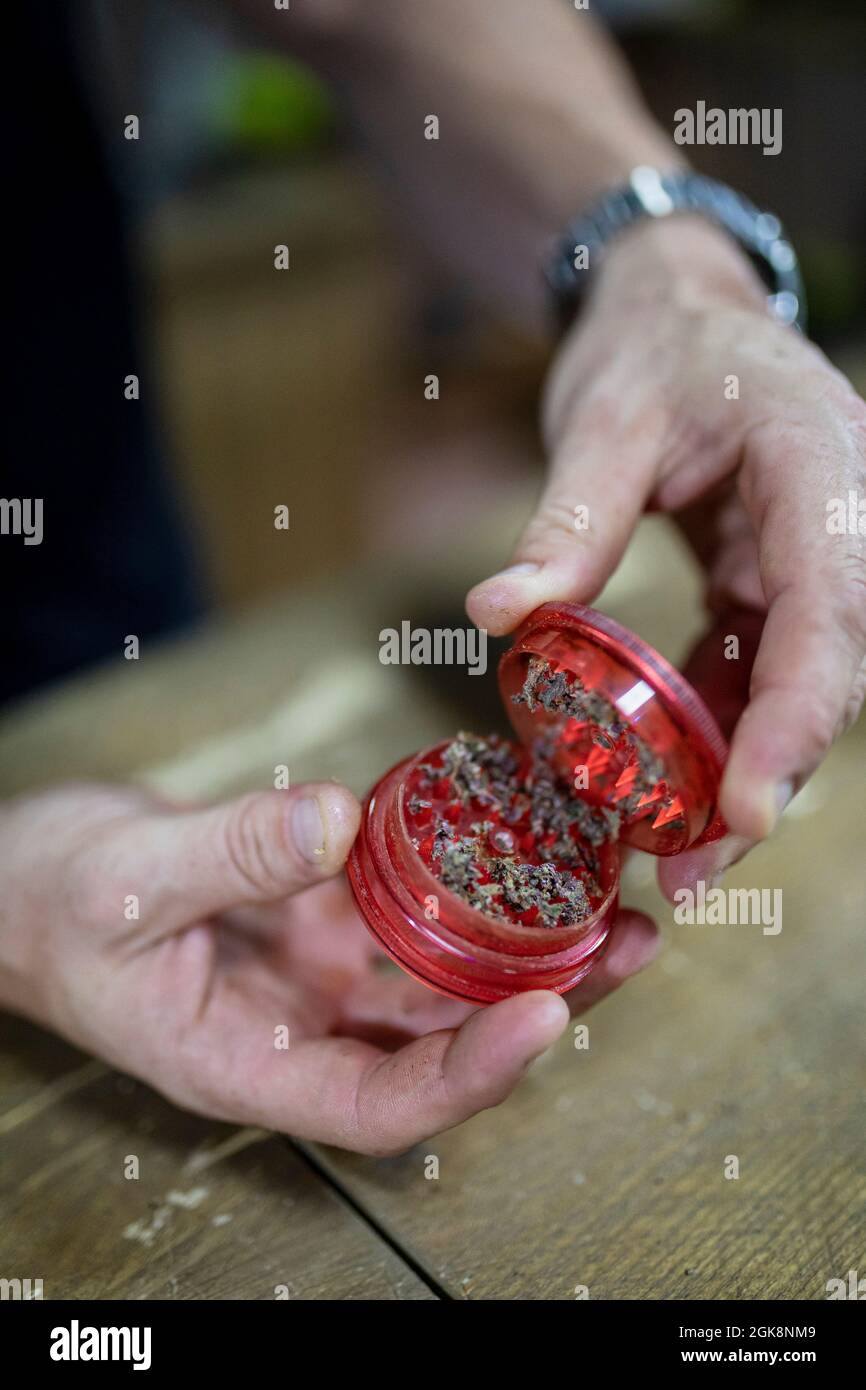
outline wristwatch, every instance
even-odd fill
[[[768,288],[768,306],[780,321],[806,331],[807,305],[797,257],[776,215],[757,209],[750,201],[724,184],[690,172],[680,171],[666,174],[646,165],[632,170],[628,183],[604,195],[588,212],[571,223],[557,243],[546,273],[560,315],[566,323],[572,318],[608,243],[624,229],[647,217],[659,219],[680,213],[698,213],[728,232],[749,256]]]

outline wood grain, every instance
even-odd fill
[[[652,913],[663,927],[667,947],[655,965],[589,1014],[590,1050],[577,1051],[569,1034],[548,1054],[504,1107],[483,1115],[386,1165],[332,1151],[318,1155],[332,1177],[401,1242],[453,1298],[571,1299],[580,1285],[594,1298],[824,1298],[828,1280],[866,1266],[866,1041],[863,1030],[863,981],[866,974],[866,890],[864,886],[864,782],[866,778],[866,720],[859,721],[792,805],[775,836],[726,876],[726,887],[782,889],[782,931],[768,936],[757,926],[679,926],[656,888],[652,860],[638,854],[624,872],[623,901]],[[695,630],[696,596],[680,557],[666,557],[646,528],[630,557],[645,575],[655,564],[658,585],[631,587],[629,565],[602,605],[674,660],[686,649]],[[440,1179],[425,1180],[425,1157],[439,1156]],[[729,1155],[739,1159],[739,1178],[724,1176]]]
[[[730,884],[783,889],[783,931],[766,937],[757,926],[677,927],[653,886],[649,862],[637,856],[627,869],[624,900],[658,912],[668,943],[661,960],[589,1016],[590,1050],[576,1051],[569,1036],[538,1064],[509,1103],[394,1160],[376,1162],[318,1148],[309,1152],[336,1187],[331,1192],[275,1139],[238,1150],[198,1177],[187,1168],[191,1156],[229,1132],[180,1114],[139,1087],[125,1094],[113,1076],[89,1075],[0,1140],[9,1153],[4,1181],[15,1202],[3,1249],[59,1289],[111,1289],[117,1293],[268,1297],[280,1274],[303,1297],[424,1297],[430,1292],[357,1218],[362,1210],[446,1297],[572,1300],[579,1285],[593,1298],[822,1298],[827,1280],[866,1267],[864,972],[863,817],[866,729],[862,723],[841,742],[770,841],[730,875]],[[456,728],[467,713],[426,694],[435,673],[392,672],[380,699],[373,675],[369,704],[339,727],[307,731],[297,757],[273,741],[294,739],[292,713],[318,663],[334,653],[374,666],[382,591],[373,575],[255,611],[126,668],[122,664],[30,703],[0,721],[0,761],[6,791],[65,775],[140,776],[176,793],[209,794],[266,784],[273,760],[288,760],[294,776],[336,774],[360,792],[390,761]],[[675,659],[687,647],[699,624],[695,579],[652,523],[642,531],[603,606]],[[31,1103],[33,1067],[44,1089],[87,1064],[31,1029],[17,1039],[0,1075],[3,1111]],[[150,1248],[122,1232],[166,1204],[170,1215]],[[201,1209],[174,1208],[166,1193],[208,1187]],[[139,1183],[123,1180],[120,1161],[130,1151],[145,1158]],[[433,1153],[441,1160],[439,1181],[425,1180],[423,1159]],[[730,1156],[738,1158],[740,1177],[724,1176]]]
[[[20,1020],[4,1019],[0,1025],[0,1153],[0,1270],[5,1278],[42,1279],[44,1299],[215,1299],[362,1300],[429,1299],[435,1295],[287,1144],[263,1131],[235,1129],[181,1112],[132,1079],[115,1073]],[[134,1157],[139,1177],[127,1177]]]
[[[840,747],[818,780],[814,796],[833,800],[785,826],[777,838],[729,877],[733,885],[784,885],[783,931],[771,939],[750,926],[668,926],[666,953],[654,966],[588,1015],[590,1050],[576,1052],[569,1034],[539,1064],[508,1103],[386,1165],[329,1151],[322,1159],[336,1179],[406,1246],[453,1296],[505,1299],[569,1299],[582,1284],[593,1298],[822,1299],[827,1280],[864,1266],[866,1251],[866,1042],[863,1035],[864,918],[862,888],[862,779],[866,750],[862,732]],[[670,912],[647,887],[627,892],[627,899],[670,920]],[[423,1160],[431,1153],[439,1157],[440,1181],[425,1181]],[[739,1159],[739,1179],[724,1176],[730,1155]]]

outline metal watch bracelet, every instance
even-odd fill
[[[667,174],[648,166],[639,166],[632,171],[628,183],[602,196],[588,212],[572,221],[558,242],[545,272],[560,315],[565,322],[572,318],[610,241],[628,227],[648,217],[658,219],[681,213],[700,214],[730,234],[752,261],[768,289],[768,308],[781,321],[806,330],[807,306],[797,258],[777,216],[754,206],[750,201],[726,185],[694,173],[680,171]]]

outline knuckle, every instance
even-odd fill
[[[807,756],[810,763],[816,764],[822,760],[842,729],[842,713],[824,697],[815,692],[807,698],[801,708],[800,725]]]
[[[576,547],[585,539],[592,525],[590,508],[588,528],[579,530],[576,526],[576,506],[580,505],[580,497],[566,498],[561,495],[544,500],[539,511],[527,529],[519,552],[533,559],[535,552],[540,552],[553,538]]]
[[[851,728],[859,717],[866,699],[866,662],[861,667],[853,684],[846,701],[843,716],[843,731]]]
[[[836,584],[835,617],[845,636],[860,656],[866,649],[866,548],[847,552],[842,558]]]
[[[678,413],[671,401],[659,393],[654,375],[650,374],[639,382],[620,380],[607,383],[603,389],[595,388],[586,394],[571,424],[570,440],[577,449],[587,440],[595,449],[604,448],[612,458],[622,449],[633,451],[635,445],[659,445],[673,431]]]
[[[576,443],[582,438],[600,439],[614,438],[619,429],[622,418],[623,404],[617,394],[599,383],[585,393],[571,423],[572,436]]]
[[[281,816],[274,814],[274,808],[262,798],[261,793],[253,793],[231,806],[223,821],[222,838],[222,850],[237,875],[242,887],[257,894],[268,893],[278,896],[285,890],[288,847],[280,834]]]

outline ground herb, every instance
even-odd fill
[[[529,925],[547,927],[575,925],[590,915],[603,895],[598,879],[598,848],[616,834],[617,816],[581,801],[551,767],[543,739],[530,751],[492,735],[486,739],[463,732],[441,750],[434,761],[418,765],[405,805],[414,845],[442,885],[485,913]]]
[[[578,677],[563,670],[556,671],[543,659],[534,657],[528,662],[527,673],[522,690],[511,697],[514,704],[525,704],[531,713],[540,707],[549,712],[592,725],[594,739],[605,747],[610,746],[625,733],[627,727],[612,704],[596,692],[587,691]]]
[[[613,704],[597,692],[587,690],[577,676],[563,670],[556,670],[542,658],[532,657],[529,662],[523,688],[511,698],[515,704],[525,704],[531,713],[540,708],[565,720],[573,719],[577,726],[590,726],[592,741],[609,752],[617,750],[622,767],[631,766],[633,780],[629,792],[619,797],[616,808],[623,819],[633,816],[642,804],[652,800],[656,813],[671,806],[673,798],[667,786],[664,766],[640,737],[628,727]],[[671,827],[682,828],[682,821],[668,820]]]
[[[599,850],[617,837],[623,819],[650,801],[656,810],[667,804],[663,767],[604,697],[586,690],[577,678],[533,657],[522,690],[512,698],[534,712],[538,707],[591,730],[592,741],[609,750],[617,750],[633,770],[633,781],[615,810],[591,805],[558,773],[553,758],[557,730],[546,731],[528,748],[493,735],[485,738],[463,732],[412,772],[404,804],[412,843],[441,885],[490,917],[546,928],[577,925],[592,914],[602,901]]]

